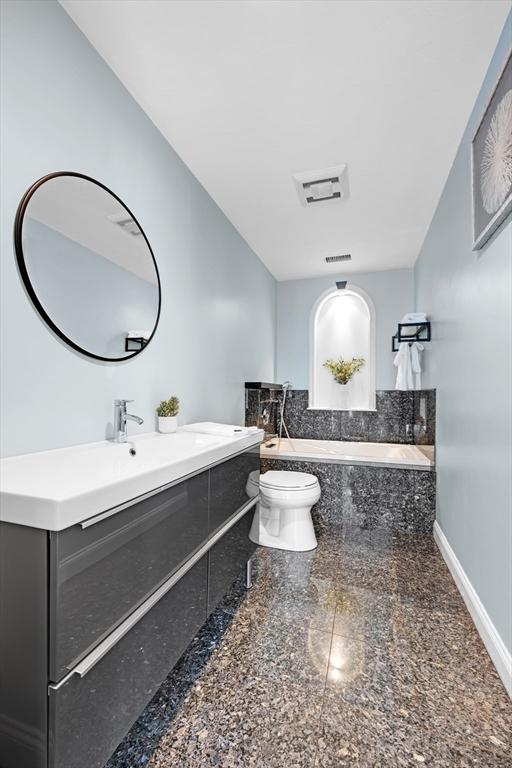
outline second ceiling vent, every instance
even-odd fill
[[[333,263],[346,261],[350,261],[352,258],[351,254],[340,254],[342,255],[329,256],[325,257],[325,262],[329,264],[329,263]]]
[[[347,200],[349,193],[348,186],[347,165],[345,164],[315,171],[305,172],[294,174],[293,178],[302,204],[306,206],[319,202],[331,200]]]

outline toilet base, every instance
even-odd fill
[[[317,541],[312,522],[310,507],[300,508],[266,508],[261,503],[257,505],[249,535],[250,540],[261,546],[283,550],[300,552],[311,551],[317,547]]]

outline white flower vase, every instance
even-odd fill
[[[159,432],[167,434],[176,432],[178,424],[178,416],[170,416],[168,417],[158,417],[158,428]]]
[[[335,380],[339,387],[338,408],[340,410],[349,410],[349,398],[348,387],[349,382],[343,382]]]

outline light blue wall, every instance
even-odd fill
[[[296,389],[307,389],[309,385],[309,347],[311,314],[316,301],[325,291],[334,286],[336,279],[347,279],[350,283],[363,289],[374,302],[376,317],[376,389],[394,389],[396,376],[391,349],[391,338],[396,331],[397,323],[405,313],[412,310],[414,299],[413,272],[412,268],[368,273],[359,273],[321,278],[285,281],[278,284],[277,352],[276,365],[277,381],[290,380]]]
[[[135,329],[153,331],[158,311],[158,287],[119,265],[36,220],[25,215],[23,222],[23,251],[30,279],[40,302],[57,327],[82,348],[101,356],[119,358],[126,354],[125,349],[126,331]]]
[[[2,2],[1,166],[1,398],[2,454],[7,455],[103,439],[112,413],[112,400],[117,397],[134,398],[133,411],[146,419],[142,431],[154,429],[154,406],[164,397],[176,392],[182,400],[182,422],[203,419],[236,422],[243,420],[244,381],[274,378],[275,281],[57,2],[29,2]],[[74,170],[93,176],[115,191],[136,214],[150,241],[158,263],[163,290],[162,316],[157,334],[151,344],[134,360],[119,364],[101,364],[74,353],[49,332],[27,298],[16,270],[12,241],[12,227],[19,199],[33,180],[55,170]]]
[[[505,59],[512,37],[512,24],[510,16],[472,114],[416,265],[416,306],[429,312],[433,323],[433,339],[427,361],[426,385],[437,388],[437,432],[438,522],[506,645],[512,649],[512,495],[511,490],[512,430],[512,315],[511,310],[512,266],[512,223],[505,224],[480,252],[472,253],[471,194],[471,140]]]

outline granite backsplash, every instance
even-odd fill
[[[290,438],[368,442],[382,442],[427,445],[435,445],[436,390],[397,391],[377,390],[376,395],[376,411],[347,411],[308,409],[308,390],[290,390],[287,395],[284,418]],[[268,434],[276,434],[282,398],[282,391],[263,388],[255,389],[246,388],[246,426],[259,426]]]

